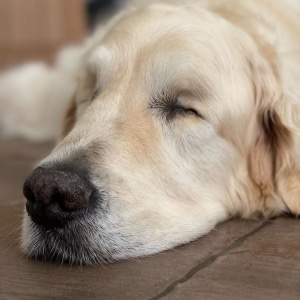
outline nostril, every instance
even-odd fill
[[[26,202],[26,210],[29,216],[31,216],[34,212],[36,204],[33,203],[28,200]]]
[[[52,196],[53,198],[52,202],[54,202],[58,203],[61,208],[66,211],[74,211],[81,208],[85,207],[89,202],[90,197],[91,193],[91,189],[86,185],[81,182],[77,182],[76,184],[69,185],[65,185],[63,186]]]
[[[28,184],[26,184],[26,181],[23,187],[23,193],[26,198],[29,202],[34,203],[36,202],[36,199],[34,194],[32,190]]]

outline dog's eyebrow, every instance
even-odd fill
[[[200,79],[191,84],[190,83],[190,88],[184,88],[180,90],[181,89],[175,88],[165,89],[164,88],[162,92],[156,92],[152,97],[152,99],[161,100],[163,105],[164,104],[169,104],[167,105],[176,104],[181,96],[186,97],[191,97],[200,101],[204,101],[209,98],[213,92],[212,93],[213,90],[207,82],[207,80],[201,79]]]
[[[213,92],[213,83],[208,80],[203,74],[191,74],[190,77],[190,84],[191,88],[187,90],[188,89],[183,90],[181,93],[184,95],[192,95],[196,98],[202,101],[203,101],[209,98]]]

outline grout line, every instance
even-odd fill
[[[237,239],[228,247],[216,254],[199,263],[194,267],[187,272],[183,277],[177,280],[172,283],[163,291],[157,295],[149,299],[150,300],[158,300],[162,298],[171,292],[175,289],[177,285],[181,284],[187,281],[191,278],[198,272],[201,270],[206,268],[212,264],[220,257],[226,255],[233,249],[239,246],[246,240],[250,237],[254,235],[259,231],[269,224],[269,221],[265,221],[259,226],[253,230]]]

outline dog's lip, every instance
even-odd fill
[[[35,243],[28,246],[27,255],[32,258],[59,264],[66,263],[70,264],[87,265],[104,264],[113,262],[114,260],[107,251],[99,252],[96,258],[93,255],[93,251],[91,247],[93,247],[93,238],[92,238],[96,231],[96,227],[93,226],[88,216],[84,216],[80,219],[73,219],[64,226],[52,228],[38,224],[30,220],[31,226],[30,226],[34,233],[36,238],[39,242],[39,246]]]

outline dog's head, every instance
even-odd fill
[[[27,179],[24,186],[24,192],[28,200],[23,226],[22,247],[27,254],[51,259],[66,260],[77,263],[99,263],[150,254],[188,242],[208,232],[217,223],[235,214],[241,215],[278,213],[284,208],[280,201],[269,197],[274,191],[274,162],[279,161],[282,165],[283,157],[291,143],[289,130],[284,126],[275,110],[275,98],[280,95],[276,75],[268,66],[250,38],[246,34],[225,21],[203,10],[188,8],[177,8],[157,5],[131,14],[116,23],[101,40],[87,50],[79,85],[65,120],[64,137],[53,151]],[[270,92],[270,85],[275,89]]]

